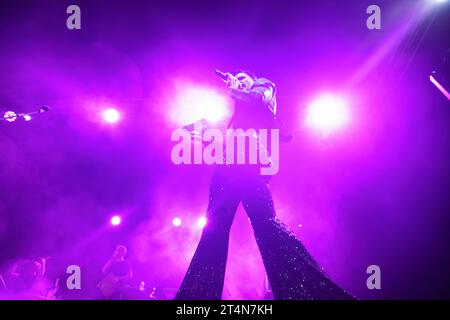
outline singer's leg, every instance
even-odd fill
[[[219,168],[215,173],[211,181],[210,188],[209,204],[206,218],[207,223],[203,230],[202,236],[184,279],[175,299],[180,300],[220,300],[222,296],[228,248],[229,233],[237,207],[240,201],[238,194],[232,184],[228,183],[228,180],[221,175]]]
[[[262,257],[275,299],[285,300],[290,299],[351,299],[352,297],[327,277],[323,270],[317,264],[301,242],[276,216],[271,194],[267,184],[260,182],[249,186],[242,201],[245,209],[250,218],[260,252]]]

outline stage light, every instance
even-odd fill
[[[198,221],[198,226],[201,228],[205,227],[207,223],[207,221],[206,217],[201,217]]]
[[[430,80],[444,95],[449,101],[450,99],[450,94],[444,87],[441,83],[439,83],[435,77],[436,77],[436,73],[434,73],[430,75]]]
[[[104,110],[102,114],[103,120],[109,123],[117,123],[120,119],[120,114],[118,110],[113,108],[109,108],[105,110]]]
[[[211,88],[188,85],[178,90],[178,93],[170,109],[170,119],[174,122],[181,125],[185,125],[189,123],[193,123],[201,119],[205,119],[213,123],[216,123],[220,121],[230,114],[230,109],[227,97],[222,95]]]
[[[180,227],[182,223],[182,221],[179,217],[175,217],[174,219],[173,217],[172,223],[174,227]]]
[[[341,129],[347,125],[350,119],[350,116],[347,103],[345,99],[339,96],[330,94],[323,94],[313,101],[307,108],[305,121],[307,126],[311,129],[325,136]]]
[[[110,222],[112,226],[117,226],[121,224],[122,220],[120,216],[116,215],[112,217],[111,218]]]
[[[427,2],[427,4],[428,2],[430,6],[437,5],[442,5],[446,2],[448,1],[446,0],[426,0]]]
[[[23,116],[23,117],[25,121],[29,121],[33,118],[29,115],[27,114]]]
[[[17,114],[15,112],[11,111],[8,111],[4,113],[4,119],[9,122],[14,122],[17,118]]]

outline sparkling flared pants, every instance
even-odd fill
[[[244,167],[239,168],[226,166],[219,166],[215,171],[211,180],[207,216],[207,224],[203,231],[202,236],[184,279],[175,299],[180,300],[220,300],[222,296],[228,249],[229,235],[234,216],[241,200],[250,219],[273,293],[275,299],[287,300],[312,299],[350,299],[354,298],[333,282],[329,278],[313,259],[303,245],[289,229],[276,217],[272,197],[266,180],[261,176]]]

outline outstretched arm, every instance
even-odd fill
[[[270,111],[274,114],[276,113],[276,103],[274,103],[275,89],[274,84],[269,81],[265,79],[261,79],[257,85],[250,89],[245,88],[241,87],[241,83],[231,74],[227,74],[228,77],[226,81],[228,87],[230,91],[230,95],[233,99],[241,101],[250,102],[254,102],[258,104],[264,105],[269,107]]]
[[[254,100],[254,101],[262,103],[269,103],[273,97],[273,88],[270,86],[259,86],[249,90],[247,89],[231,88],[231,97],[237,100],[248,101]]]

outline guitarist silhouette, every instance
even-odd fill
[[[129,261],[124,259],[126,255],[127,251],[126,247],[122,245],[118,245],[115,250],[111,258],[107,261],[102,270],[104,276],[98,285],[99,288],[104,298],[112,300],[123,300],[126,289],[130,287],[130,282],[132,278],[132,270]]]

